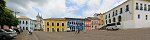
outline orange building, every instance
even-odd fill
[[[85,18],[85,30],[91,30],[91,20],[89,18]]]

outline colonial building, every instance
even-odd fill
[[[150,1],[140,0],[127,0],[127,1],[110,10],[104,13],[104,18],[105,16],[104,20],[105,24],[103,25],[107,26],[108,25],[117,26],[121,29],[125,29],[138,28],[145,28],[150,27],[149,22],[150,24]]]
[[[86,17],[89,18],[91,21],[91,29],[100,29],[100,25],[99,18],[95,17]]]
[[[100,21],[100,27],[101,29],[104,25],[104,18],[102,13],[100,13],[99,17],[100,17],[99,21],[100,19],[99,23]]]
[[[87,31],[92,29],[91,24],[91,19],[89,18],[85,18],[85,30]]]
[[[18,27],[24,30],[29,30],[30,29],[34,30],[35,28],[35,22],[31,19],[25,16],[20,16],[19,18],[18,16],[19,22],[19,23]]]
[[[44,28],[44,30],[48,32],[62,32],[66,31],[66,25],[67,27],[66,23],[66,19],[64,18],[47,18],[49,19],[44,19],[44,25],[45,23]]]
[[[36,30],[43,30],[44,28],[43,29],[44,24],[43,26],[43,20],[42,16],[39,15],[39,12],[38,15],[36,17]]]
[[[82,31],[84,31],[84,19],[80,18],[66,18],[67,26],[67,30],[71,31],[75,31],[79,29]]]

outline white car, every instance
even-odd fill
[[[116,26],[107,26],[106,29],[109,30],[117,30],[120,29]]]
[[[67,28],[67,32],[70,32],[70,28]]]

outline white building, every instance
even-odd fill
[[[104,18],[105,16],[104,21],[105,24],[103,25],[107,26],[109,25],[116,26],[113,24],[117,24],[117,26],[120,25],[119,27],[122,29],[126,29],[141,28],[145,28],[150,27],[149,22],[150,24],[150,1],[140,0],[129,0],[125,2],[110,10],[104,13]]]
[[[31,19],[25,16],[20,16],[19,18],[18,16],[19,22],[19,26],[18,24],[19,28],[20,28],[24,30],[29,30],[30,29],[34,30],[35,28],[35,22]]]

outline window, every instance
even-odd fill
[[[113,17],[115,15],[113,11]]]
[[[73,23],[74,22],[70,23],[73,24]]]
[[[150,5],[148,5],[148,11],[150,11]]]
[[[64,32],[64,28],[62,28],[62,32]]]
[[[49,28],[47,28],[47,32],[49,32]]]
[[[26,21],[26,26],[28,23],[28,21]]]
[[[64,26],[64,23],[62,23],[62,26]]]
[[[55,32],[55,30],[56,29],[52,28],[52,32]]]
[[[141,3],[140,6],[140,10],[143,10],[143,7]]]
[[[70,24],[68,21],[67,24]]]
[[[106,19],[106,23],[107,25],[107,21]]]
[[[110,12],[109,14],[109,19],[110,17]]]
[[[75,22],[72,23],[75,25]]]
[[[118,16],[118,22],[121,22],[121,18],[122,20],[121,16]]]
[[[136,5],[136,10],[139,10],[139,7],[137,2]]]
[[[49,22],[47,22],[47,26],[49,26]]]
[[[24,20],[23,23],[24,25]]]
[[[115,16],[113,19],[113,22],[116,22]]]
[[[120,15],[122,12],[122,8],[120,8]]]
[[[116,15],[119,15],[117,13],[119,12],[116,10]]]
[[[26,30],[28,30],[28,27],[26,27]]]
[[[109,23],[111,23],[111,19],[109,19]]]
[[[54,26],[54,23],[52,21],[52,26]]]
[[[106,14],[105,19],[107,19],[107,15]]]
[[[145,3],[144,6],[144,11],[147,11],[147,7]]]
[[[129,5],[126,5],[126,11],[125,12],[129,11]]]
[[[71,22],[68,23],[71,24]]]
[[[140,19],[140,15],[138,13],[138,19]]]
[[[146,14],[146,19],[147,21],[147,17],[148,17]]]
[[[57,28],[57,32],[59,32],[59,28]]]
[[[57,23],[57,26],[59,26],[59,23]]]
[[[21,24],[21,21],[19,21],[19,24]]]

